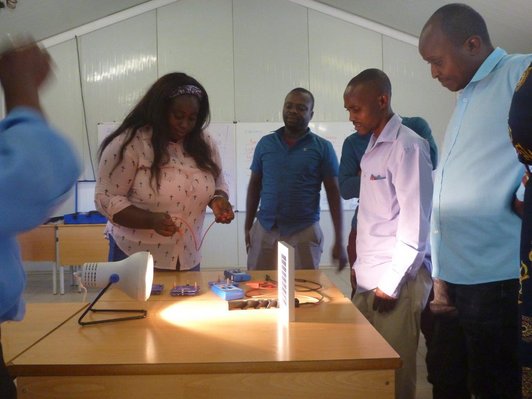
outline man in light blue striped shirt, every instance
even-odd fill
[[[512,206],[523,172],[508,136],[507,121],[509,106],[516,83],[532,59],[532,55],[509,55],[502,49],[493,47],[483,18],[471,7],[461,4],[449,4],[436,11],[425,25],[421,33],[419,47],[420,55],[430,64],[432,77],[439,80],[442,85],[457,94],[456,105],[446,131],[442,154],[435,176],[431,237],[433,264],[433,276],[446,282],[449,304],[457,311],[437,315],[434,335],[427,354],[427,367],[435,398],[469,398],[471,393],[477,398],[520,398],[520,368],[518,359],[519,325],[518,310],[520,221]],[[436,301],[440,298],[439,285],[435,285]]]

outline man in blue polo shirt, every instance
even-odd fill
[[[286,242],[295,248],[295,269],[318,269],[323,248],[323,235],[319,224],[320,212],[319,203],[322,182],[325,188],[335,232],[335,240],[332,252],[333,258],[338,260],[340,269],[345,266],[347,259],[342,243],[342,209],[338,185],[338,161],[331,143],[310,131],[308,125],[313,115],[314,98],[311,92],[302,88],[296,88],[289,92],[285,99],[283,110],[284,127],[263,137],[256,146],[252,163],[246,203],[245,237],[248,254],[247,265],[249,270],[269,270],[277,268],[277,244],[279,240]]]

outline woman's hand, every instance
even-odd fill
[[[152,227],[151,228],[161,235],[166,237],[173,236],[176,232],[180,232],[178,228],[172,219],[171,216],[165,213],[151,213],[151,223]]]
[[[210,204],[211,207],[217,223],[222,223],[227,224],[231,222],[234,218],[234,213],[231,205],[229,201],[224,197],[220,196],[213,199]]]

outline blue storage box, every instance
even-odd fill
[[[107,220],[103,215],[96,211],[91,211],[87,212],[77,212],[70,214],[64,214],[64,224],[105,224]]]
[[[95,210],[94,200],[95,180],[81,180],[76,183],[75,192],[75,212],[70,214],[65,214],[63,219],[65,224],[104,224],[108,221],[102,214]]]

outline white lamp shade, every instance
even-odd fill
[[[152,287],[154,270],[153,263],[153,257],[149,252],[143,251],[134,254],[123,260],[114,262],[105,262],[85,263],[82,267],[80,274],[81,281],[84,286],[88,288],[103,288],[108,284],[112,275],[116,274],[119,278],[115,285],[123,291],[129,296],[140,301],[146,301],[150,296]]]

